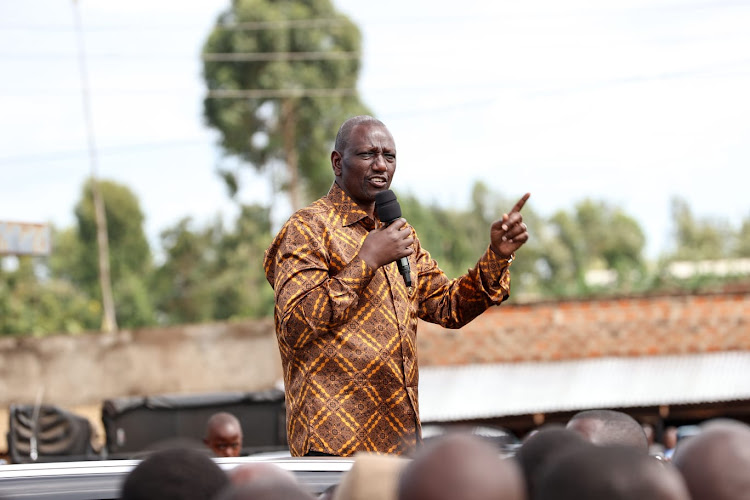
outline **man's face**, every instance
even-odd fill
[[[388,189],[391,183],[396,167],[396,152],[394,140],[391,135],[385,127],[376,123],[362,123],[352,129],[346,147],[344,151],[334,151],[331,157],[333,167],[337,182],[342,189],[362,208],[372,215],[376,193]]]
[[[212,450],[217,457],[235,457],[239,456],[242,446],[243,439],[241,430],[234,425],[227,423],[213,430],[209,437],[205,440],[205,444]]]

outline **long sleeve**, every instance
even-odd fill
[[[461,328],[489,307],[500,304],[509,297],[510,283],[509,262],[500,258],[488,248],[475,266],[462,276],[450,281],[428,253],[422,249],[418,253],[417,262],[419,287],[418,292],[419,299],[418,316],[423,320],[439,324],[447,328]]]
[[[276,313],[280,329],[284,335],[284,340],[291,348],[300,348],[315,338],[317,332],[330,331],[350,321],[357,308],[360,297],[376,272],[354,253],[361,245],[361,240],[354,240],[358,235],[364,240],[367,230],[355,231],[335,231],[320,222],[314,214],[307,214],[311,218],[295,217],[291,218],[277,238],[272,251],[266,258],[274,260],[275,273],[272,285],[276,293]],[[349,252],[334,251],[344,241],[350,248]],[[330,240],[344,236],[343,240],[337,243]],[[347,263],[344,259],[350,256],[341,254],[354,254]]]

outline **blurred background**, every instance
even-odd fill
[[[262,253],[291,212],[326,193],[332,181],[329,156],[337,128],[350,115],[368,113],[386,122],[397,143],[399,166],[392,186],[423,244],[451,277],[465,272],[487,246],[487,226],[527,191],[533,194],[523,213],[533,237],[513,264],[513,295],[509,303],[457,334],[423,326],[419,333],[425,414],[435,421],[495,422],[521,433],[551,418],[591,407],[629,408],[650,425],[691,424],[709,415],[747,415],[750,383],[738,376],[750,363],[750,203],[747,198],[750,117],[750,4],[737,1],[639,0],[599,2],[420,1],[288,0],[127,1],[0,0],[0,367],[0,404],[56,404],[88,416],[103,447],[102,400],[125,397],[273,389],[280,375],[272,325],[273,297],[261,267]],[[488,390],[498,393],[493,405],[468,410]],[[430,384],[457,389],[431,394]],[[469,402],[467,383],[478,395]]]

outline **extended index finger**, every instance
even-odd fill
[[[511,212],[520,212],[520,211],[523,207],[530,196],[530,193],[526,193],[514,206]]]

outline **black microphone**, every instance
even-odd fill
[[[381,222],[387,226],[402,216],[401,208],[394,193],[390,190],[387,190],[376,193],[375,198],[375,208]],[[411,287],[410,265],[406,256],[396,260],[399,272],[402,276],[407,287]]]

